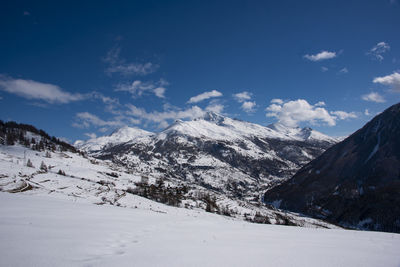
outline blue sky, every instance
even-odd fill
[[[278,121],[290,126],[309,126],[332,136],[344,136],[358,129],[375,115],[391,105],[400,101],[400,2],[393,0],[365,1],[117,1],[67,1],[10,1],[3,3],[0,12],[0,119],[32,124],[54,135],[73,141],[106,134],[116,128],[126,125],[158,131],[176,119],[192,119],[209,109],[237,118],[265,125]]]

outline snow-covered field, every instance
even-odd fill
[[[0,266],[7,266],[400,266],[400,235],[387,233],[342,230],[305,228],[285,226],[254,224],[199,211],[169,207],[162,212],[146,209],[131,209],[105,205],[99,206],[83,202],[78,199],[74,202],[67,199],[56,199],[50,196],[23,195],[0,192]]]
[[[35,151],[19,145],[11,146],[0,146],[0,192],[0,239],[0,266],[214,266],[400,266],[400,235],[396,234],[343,230],[321,221],[275,210],[264,206],[256,206],[216,194],[217,204],[235,211],[232,218],[205,212],[203,202],[195,196],[203,190],[193,185],[179,208],[164,205],[128,192],[128,188],[136,186],[135,182],[142,181],[141,173],[130,171],[109,161],[96,160],[68,152]],[[305,227],[296,227],[249,223],[243,220],[248,216],[253,217],[258,213],[269,218],[270,223],[278,223],[279,214],[287,216],[292,222]],[[148,183],[155,183],[156,177],[150,175]],[[171,179],[165,182],[172,185],[177,182]],[[48,170],[40,169],[43,163]],[[66,174],[59,174],[59,170],[63,170]],[[324,227],[337,229],[320,229]]]

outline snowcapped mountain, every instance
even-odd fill
[[[103,143],[97,146],[92,143],[97,140],[91,140],[91,147],[83,143],[79,146],[91,155],[101,159],[107,159],[126,167],[132,171],[139,172],[161,178],[185,181],[228,194],[230,196],[259,202],[260,196],[266,189],[291,177],[299,168],[313,159],[337,141],[309,128],[290,128],[277,124],[266,127],[260,125],[226,117],[209,111],[202,117],[189,121],[178,120],[159,133],[137,135],[127,142],[111,143]],[[92,150],[89,148],[101,146],[103,150]],[[112,134],[109,140],[118,140]]]
[[[264,200],[270,203],[279,203],[282,208],[327,219],[331,222],[349,227],[394,232],[400,232],[400,130],[400,103],[395,105],[375,117],[362,128],[341,142],[333,146],[320,156],[299,170],[293,178],[270,190],[265,195]]]
[[[163,131],[158,134],[160,140],[171,134],[178,134],[199,138],[205,138],[224,141],[229,141],[254,137],[299,141],[317,141],[335,143],[335,139],[309,128],[289,127],[279,123],[272,124],[266,127],[256,124],[236,119],[232,119],[213,112],[207,112],[203,117],[197,118],[191,121],[186,121],[178,120]]]
[[[119,144],[133,140],[138,137],[141,137],[150,135],[153,133],[138,128],[126,127],[122,127],[111,134],[107,136],[104,136],[96,138],[92,138],[86,141],[79,140],[74,143],[74,146],[82,150],[87,151],[94,153],[106,148],[107,146],[111,146]]]
[[[280,123],[275,123],[267,126],[268,127],[284,135],[288,138],[296,139],[302,141],[314,141],[312,140],[318,141],[336,143],[338,140],[314,130],[312,128],[308,127],[301,128],[299,127],[289,127],[284,125]]]
[[[186,180],[179,179],[161,171],[163,166],[159,167],[158,171],[153,173],[144,163],[138,164],[138,168],[129,168],[117,162],[95,159],[87,156],[70,145],[50,136],[43,131],[28,125],[0,121],[0,191],[14,194],[35,195],[64,199],[101,205],[108,205],[145,210],[151,212],[166,213],[183,212],[177,211],[176,207],[191,209],[187,213],[200,214],[206,211],[249,221],[267,224],[273,224],[296,225],[309,227],[336,228],[319,220],[311,219],[294,214],[277,211],[259,203],[253,204],[247,201],[229,196],[223,192]],[[132,133],[128,128],[114,132],[114,136],[119,135],[126,136]],[[142,139],[149,138],[145,136],[136,137]]]

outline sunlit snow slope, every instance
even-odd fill
[[[159,187],[155,185],[160,178],[156,176],[146,176],[147,199],[139,196],[139,184],[143,179],[143,172],[129,172],[123,167],[108,161],[98,160],[83,157],[77,153],[53,151],[36,151],[20,145],[0,145],[0,191],[12,193],[35,195],[46,195],[58,198],[83,201],[100,205],[111,205],[129,208],[137,208],[164,212],[168,206],[149,200],[150,199],[165,203],[170,199],[176,199],[172,204],[179,207],[204,211],[211,199],[213,206],[211,212],[223,214],[246,220],[255,220],[262,223],[283,224],[289,224],[310,227],[320,227],[335,228],[335,226],[316,220],[274,210],[262,205],[253,205],[247,202],[232,198],[220,192],[216,192],[198,185],[176,179],[163,179],[165,185],[159,190],[154,190]],[[176,193],[175,189],[184,186],[188,189],[179,196],[170,194]],[[41,170],[42,161],[47,167],[47,171]],[[31,167],[26,166],[28,160],[32,163]],[[167,199],[163,200],[163,194]]]
[[[0,193],[0,255],[0,266],[187,266],[387,266],[400,266],[400,235],[395,234],[358,231],[330,230],[256,224],[226,218],[211,214],[176,208],[170,208],[165,212],[91,205],[78,201],[55,200],[47,196],[25,196],[6,193]]]

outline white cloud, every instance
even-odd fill
[[[342,111],[334,111],[330,113],[325,108],[319,107],[325,103],[321,101],[314,105],[309,104],[306,100],[302,99],[297,100],[279,103],[273,103],[266,108],[267,113],[266,114],[267,117],[273,117],[277,118],[279,122],[285,125],[293,127],[298,126],[302,122],[307,122],[312,124],[316,124],[320,122],[324,123],[330,126],[336,125],[336,121],[351,118],[355,118],[356,115],[353,112],[349,113]]]
[[[211,104],[207,106],[205,110],[207,111],[211,111],[217,113],[222,113],[223,109],[224,109],[224,105],[215,103],[213,104]]]
[[[316,61],[320,61],[335,58],[337,56],[336,52],[323,51],[319,53],[314,55],[310,55],[308,54],[304,55],[304,58],[308,59],[308,60],[316,62]]]
[[[119,103],[119,100],[115,98],[111,98],[106,96],[101,93],[97,92],[93,92],[92,94],[93,98],[98,99],[100,99],[103,103],[108,104],[115,104]]]
[[[216,101],[212,101],[204,110],[197,106],[193,106],[183,110],[171,105],[167,103],[163,105],[163,111],[157,111],[147,112],[145,109],[129,104],[122,106],[118,101],[118,109],[110,111],[110,110],[105,109],[115,115],[112,119],[105,120],[94,114],[87,112],[81,112],[76,114],[75,122],[72,125],[73,127],[86,129],[92,127],[96,127],[99,132],[105,132],[110,129],[130,125],[135,125],[143,123],[145,128],[150,123],[155,123],[161,128],[162,128],[168,125],[170,120],[183,119],[194,119],[203,116],[206,111],[213,111],[219,113],[223,111],[224,106]],[[102,94],[98,93],[97,98],[105,99],[105,101],[111,101],[114,99],[105,97]]]
[[[251,113],[255,111],[256,103],[255,101],[250,101],[252,97],[252,93],[245,91],[243,91],[243,92],[235,94],[232,96],[235,98],[237,102],[242,103],[241,108],[241,109],[247,113]]]
[[[390,45],[384,42],[380,42],[377,44],[368,51],[367,55],[369,55],[374,59],[379,60],[377,61],[381,61],[384,59],[383,54],[388,51],[390,50]]]
[[[327,67],[322,66],[321,69],[322,72],[325,72],[329,70]]]
[[[377,83],[390,86],[394,91],[400,92],[400,73],[396,72],[393,73],[393,74],[381,77],[377,77],[373,79],[373,83]]]
[[[364,113],[366,116],[370,116],[370,113],[368,109],[365,109]]]
[[[160,98],[165,98],[165,94],[166,88],[165,88],[168,84],[168,82],[162,79],[159,80],[161,81],[155,82],[150,82],[152,81],[145,82],[139,81],[141,80],[136,80],[130,84],[120,84],[116,87],[115,91],[126,91],[132,94],[133,97],[141,96],[146,93],[149,92]]]
[[[92,91],[91,96],[94,99],[101,100],[105,105],[105,110],[115,115],[121,114],[121,111],[118,110],[119,106],[120,108],[120,103],[118,99],[105,96],[101,93],[97,92],[93,92]]]
[[[115,73],[121,73],[121,74],[126,76],[133,75],[146,75],[155,72],[155,70],[159,67],[150,62],[142,64],[140,63],[133,63],[117,65],[108,67],[106,71],[106,72],[110,74]]]
[[[273,99],[269,102],[273,103],[278,104],[282,104],[285,102],[281,99]]]
[[[200,117],[204,115],[205,111],[201,109],[201,108],[197,106],[193,106],[187,109],[183,110],[169,110],[161,112],[156,111],[148,112],[145,109],[137,107],[131,104],[127,105],[128,110],[125,115],[132,116],[137,119],[144,120],[153,123],[157,123],[161,129],[166,126],[164,125],[168,125],[167,120],[185,119],[192,119]]]
[[[345,74],[349,72],[347,68],[345,67],[341,69],[340,68],[339,73]]]
[[[375,92],[371,92],[371,93],[363,95],[362,96],[361,98],[366,101],[374,102],[378,103],[382,103],[386,102],[383,96],[382,97],[379,93]]]
[[[121,118],[116,117],[110,121],[106,121],[102,119],[95,115],[88,112],[81,112],[76,114],[76,118],[77,118],[79,122],[76,122],[72,124],[74,127],[81,128],[88,128],[92,125],[98,127],[102,127],[106,126],[117,127],[125,125],[121,120]]]
[[[166,111],[170,111],[174,110],[175,111],[179,111],[180,109],[180,108],[169,103],[164,103],[163,106],[163,110]]]
[[[357,116],[355,112],[336,111],[332,111],[334,112],[330,112],[331,114],[336,116],[339,120],[344,120],[353,118],[357,118]]]
[[[158,128],[162,129],[168,127],[169,125],[170,124],[166,121],[161,121],[160,123],[159,121]]]
[[[154,89],[154,93],[157,97],[162,98],[166,97],[164,96],[166,89],[163,87],[158,87]]]
[[[85,133],[84,135],[89,137],[90,139],[94,139],[98,136],[94,133]]]
[[[65,104],[74,101],[78,101],[87,98],[87,95],[83,95],[78,93],[73,94],[62,90],[59,86],[51,84],[38,82],[37,81],[20,79],[14,79],[0,74],[0,90],[2,90],[25,98],[30,99],[42,100],[52,104],[57,103],[61,104]]]
[[[139,119],[131,118],[127,118],[129,122],[129,123],[134,124],[140,124],[141,122],[141,120]]]
[[[241,103],[247,100],[250,100],[252,95],[250,92],[244,91],[240,93],[238,93],[233,95],[236,100]]]
[[[121,49],[118,47],[113,47],[107,54],[103,61],[108,64],[107,70],[106,68],[106,73],[110,75],[116,73],[120,74],[124,76],[137,75],[146,75],[155,72],[159,66],[150,62],[144,63],[126,63],[126,61],[120,57],[120,53]]]
[[[243,103],[241,107],[246,113],[250,113],[255,111],[256,103],[255,101],[251,102],[253,101],[247,101],[243,102]]]
[[[266,112],[267,111],[271,112],[271,117],[274,117],[275,115],[275,113],[279,113],[282,109],[282,108],[281,104],[272,104],[266,108]]]
[[[188,103],[197,103],[210,98],[218,97],[222,96],[222,93],[216,90],[212,90],[212,91],[205,92],[198,95],[190,98],[188,101]]]
[[[324,101],[320,101],[318,102],[313,106],[326,106],[326,103]]]

